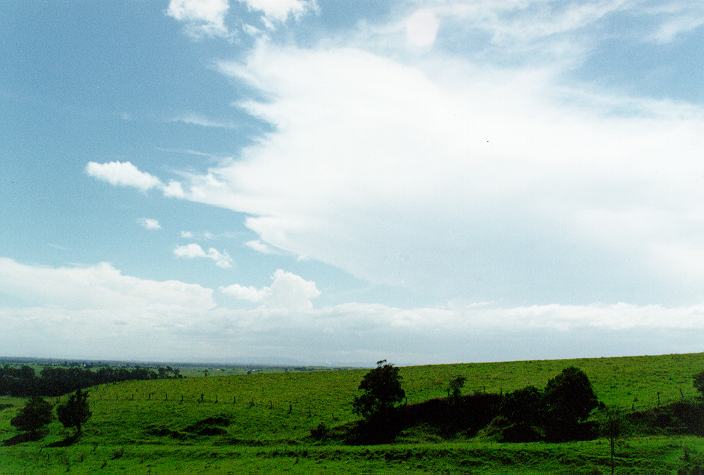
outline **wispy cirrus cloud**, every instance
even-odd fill
[[[189,125],[193,125],[201,127],[212,128],[232,129],[236,129],[240,126],[237,123],[230,121],[211,118],[200,114],[192,113],[188,113],[186,114],[178,115],[169,119],[169,122],[181,123]]]

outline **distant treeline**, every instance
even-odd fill
[[[130,368],[102,368],[95,371],[76,367],[65,368],[59,367],[43,367],[38,377],[33,367],[27,366],[16,367],[5,365],[0,368],[0,395],[6,395],[18,397],[35,396],[57,396],[83,388],[101,384],[132,380],[169,379],[181,378],[180,370],[168,366],[155,369],[138,367]]]

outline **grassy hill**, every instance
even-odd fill
[[[69,447],[46,447],[63,439],[63,430],[57,422],[52,423],[48,436],[40,441],[0,447],[0,473],[18,472],[119,470],[168,472],[188,469],[221,472],[249,470],[339,471],[469,471],[478,469],[503,472],[512,470],[543,472],[564,469],[607,470],[608,452],[605,440],[561,444],[502,444],[472,439],[442,440],[418,433],[403,434],[398,444],[372,447],[355,447],[314,443],[309,438],[310,429],[322,422],[332,428],[355,420],[350,404],[365,370],[263,373],[246,375],[198,377],[175,380],[133,381],[91,388],[90,403],[93,414],[79,442]],[[704,370],[704,352],[700,354],[422,366],[401,368],[409,405],[445,395],[449,379],[459,374],[467,378],[466,391],[506,392],[532,384],[540,387],[566,366],[577,366],[587,373],[599,398],[608,405],[640,409],[657,406],[659,394],[660,404],[695,396],[691,375]],[[665,468],[674,469],[685,463],[685,449],[691,462],[704,447],[704,443],[697,437],[642,437],[629,439],[620,452],[622,465],[634,470]],[[23,403],[22,399],[0,398],[0,441],[17,434],[8,422]]]

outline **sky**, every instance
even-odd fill
[[[0,329],[0,355],[162,361],[370,364],[380,359],[406,364],[602,356],[703,351],[704,326],[704,3],[684,0],[457,0],[401,1],[281,0],[45,1],[0,1]]]

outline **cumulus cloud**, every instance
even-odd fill
[[[162,229],[160,224],[159,221],[153,218],[141,218],[137,220],[138,224],[147,230],[153,231]]]
[[[259,288],[236,285],[220,288],[220,293],[258,304],[252,309],[231,308],[226,302],[216,305],[212,289],[178,281],[156,281],[127,275],[108,263],[85,266],[53,267],[25,264],[6,258],[0,259],[0,346],[9,355],[100,358],[129,358],[191,361],[204,360],[233,361],[241,358],[264,357],[294,358],[308,362],[350,362],[371,364],[384,356],[400,364],[530,358],[538,354],[544,357],[564,357],[697,351],[704,332],[704,305],[674,306],[618,304],[502,306],[494,303],[464,304],[403,308],[379,304],[353,302],[317,307],[311,303],[320,293],[314,283],[281,269],[273,273],[271,285]]]
[[[186,259],[190,259],[201,258],[208,259],[214,262],[216,266],[224,269],[231,268],[233,263],[232,259],[227,252],[222,252],[212,247],[205,250],[197,243],[192,243],[184,245],[180,245],[174,248],[173,252],[176,257]]]
[[[228,0],[170,0],[168,7],[166,11],[166,15],[173,18],[178,21],[184,23],[186,33],[196,39],[204,37],[219,37],[228,38],[230,33],[225,23],[225,18],[229,9],[229,4]]]
[[[268,287],[258,288],[233,284],[229,286],[219,288],[222,293],[237,299],[257,303],[261,303],[264,307],[292,311],[308,310],[313,308],[312,301],[321,295],[314,281],[306,280],[295,274],[279,269],[274,272],[271,278],[272,282]]]
[[[290,17],[299,18],[306,13],[310,11],[314,11],[318,8],[316,0],[239,0],[243,3],[251,10],[262,13],[265,26],[270,29],[275,29],[277,23],[285,23]]]
[[[90,176],[115,186],[132,187],[144,191],[162,186],[161,181],[156,177],[148,173],[141,171],[129,161],[123,162],[118,161],[99,163],[91,161],[85,166],[85,172]]]
[[[174,311],[180,314],[207,310],[214,307],[211,290],[195,284],[189,284],[173,280],[159,281],[144,279],[126,275],[108,263],[85,266],[59,267],[34,266],[20,263],[8,258],[0,257],[0,294],[31,303],[33,305],[57,305],[63,308],[78,309],[92,308],[97,309],[121,310],[124,315],[135,321],[147,315],[156,315],[163,311]],[[137,310],[139,314],[129,314]]]

